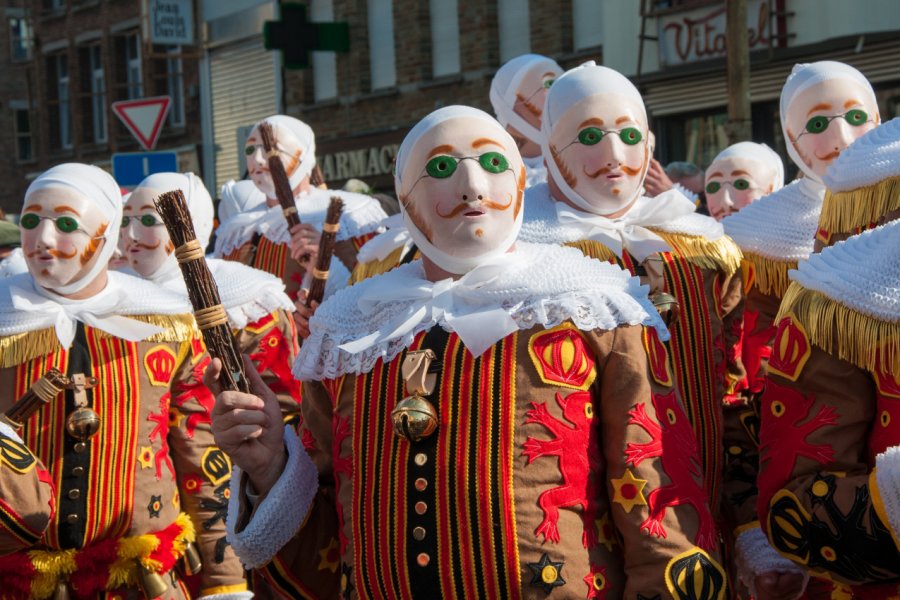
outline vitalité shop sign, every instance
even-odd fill
[[[725,2],[676,13],[667,13],[658,17],[660,63],[666,66],[679,65],[726,56],[726,11]],[[771,39],[773,46],[778,46],[778,39],[783,39],[783,32],[773,32],[773,26],[776,20],[770,16],[768,0],[747,0],[747,12],[749,39],[749,47],[751,51],[768,47]]]

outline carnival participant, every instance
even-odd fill
[[[311,321],[312,334],[301,350],[294,371],[305,383],[301,438],[274,425],[272,395],[256,380],[253,395],[222,393],[217,400],[215,431],[241,469],[231,504],[232,542],[244,561],[274,585],[334,598],[339,591],[353,597],[544,597],[724,597],[725,576],[716,559],[715,529],[702,483],[695,442],[675,390],[656,383],[649,372],[665,358],[665,328],[638,281],[617,267],[587,259],[574,249],[517,243],[526,173],[513,139],[487,113],[455,105],[431,113],[410,131],[399,149],[395,184],[407,226],[424,258],[344,290],[325,302]]]
[[[540,146],[540,131],[545,98],[548,90],[555,80],[563,73],[563,69],[553,60],[545,56],[534,54],[524,54],[507,61],[496,73],[492,80],[489,95],[497,119],[515,141],[525,164],[527,176],[526,187],[546,181],[547,174]]]
[[[242,354],[247,354],[257,367],[267,385],[277,392],[282,411],[287,415],[299,414],[300,386],[292,376],[291,369],[298,345],[291,315],[294,305],[284,292],[284,284],[276,276],[235,262],[207,258],[207,264],[217,285],[222,303]],[[168,232],[152,201],[165,191],[181,190],[191,215],[197,239],[204,249],[208,244],[213,226],[213,206],[211,197],[200,179],[191,173],[158,173],[145,178],[133,191],[124,207],[122,238],[130,265],[134,273],[186,298],[187,290]],[[214,397],[202,384],[202,375],[210,361],[199,333],[192,340],[192,375],[189,381],[180,383],[173,401],[178,404],[186,397],[197,397],[207,412],[202,418],[207,428]]]
[[[900,222],[895,221],[853,237],[813,255],[789,273],[792,281],[781,305],[761,410],[758,514],[773,548],[811,574],[839,583],[836,597],[878,599],[894,597],[900,577],[900,408]],[[898,165],[896,144],[891,154],[895,177]]]
[[[252,264],[254,256],[234,255],[239,248],[246,253],[252,253],[255,249],[252,244],[246,244],[256,233],[263,213],[266,209],[266,197],[252,180],[228,180],[221,188],[217,213],[219,224],[215,231],[215,245],[212,253],[214,257],[221,258],[226,255],[232,255],[232,260],[246,264]]]
[[[768,145],[751,142],[739,142],[728,147],[717,155],[705,172],[705,194],[710,216],[719,221],[740,210],[761,197],[781,189],[784,184],[784,167],[781,159]]]
[[[868,132],[853,142],[828,168],[823,178],[826,187],[826,191],[816,233],[815,252],[823,248],[863,231],[900,218],[900,169],[897,164],[900,145],[900,118],[895,118]]]
[[[714,514],[718,516],[723,472],[723,402],[743,375],[738,357],[731,351],[740,334],[740,251],[712,218],[694,214],[694,204],[674,189],[652,199],[641,194],[651,155],[646,113],[639,91],[617,71],[590,62],[567,72],[551,86],[545,105],[543,149],[549,172],[548,183],[535,186],[526,191],[526,213],[521,240],[571,245],[590,257],[618,264],[649,282],[652,293],[667,306],[677,302],[679,314],[671,320],[670,363],[661,364],[652,372],[658,381],[673,385],[679,390],[699,445],[704,478],[709,491]]]
[[[108,269],[109,259],[116,246],[123,212],[119,188],[109,174],[93,166],[70,163],[51,168],[35,179],[26,192],[20,225],[28,272],[0,280],[0,388],[11,391],[0,406],[5,411],[11,404],[7,398],[19,398],[53,366],[67,376],[66,388],[24,424],[21,436],[25,444],[48,469],[55,486],[54,515],[44,535],[24,549],[0,558],[4,598],[94,598],[109,594],[171,598],[188,597],[174,564],[184,557],[202,556],[202,595],[218,598],[248,598],[243,572],[223,536],[230,463],[205,428],[186,432],[201,407],[192,401],[170,406],[171,393],[189,368],[186,345],[194,326],[189,304],[181,297],[152,284]],[[52,507],[43,506],[49,519]]]
[[[741,577],[749,585],[778,558],[759,529],[757,513],[758,432],[759,398],[765,387],[765,375],[775,333],[775,318],[788,284],[788,271],[807,258],[812,251],[825,190],[822,178],[830,164],[854,140],[876,126],[879,121],[876,99],[869,83],[859,71],[843,63],[824,61],[810,64],[796,65],[787,79],[780,99],[781,121],[789,155],[803,173],[802,178],[759,200],[723,220],[723,226],[743,250],[747,285],[744,318],[744,330],[741,354],[748,376],[744,398],[736,403],[726,427],[733,434],[727,454],[730,472],[728,494],[735,499],[731,506],[735,514],[737,555],[743,570]]]
[[[258,216],[255,227],[244,227],[241,231],[250,237],[236,236],[220,249],[223,258],[238,260],[281,278],[290,297],[296,301],[308,266],[314,264],[322,225],[331,196],[339,196],[345,202],[335,255],[330,272],[330,281],[345,283],[356,262],[356,254],[363,243],[379,232],[381,222],[386,216],[378,201],[366,195],[336,190],[321,189],[310,184],[310,175],[316,163],[314,134],[309,126],[295,118],[283,115],[274,115],[263,120],[272,126],[276,150],[288,176],[301,224],[289,232],[282,209],[278,202],[273,181],[257,123],[249,135],[244,148],[249,177],[266,197],[266,209],[252,211]]]

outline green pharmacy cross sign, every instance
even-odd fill
[[[264,47],[268,50],[283,50],[284,67],[291,69],[303,69],[309,67],[309,52],[314,51],[324,51],[347,52],[349,48],[349,28],[347,22],[331,23],[312,23],[307,20],[307,7],[302,4],[290,3],[281,5],[281,21],[265,21],[263,28]]]

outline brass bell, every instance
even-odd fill
[[[187,541],[184,552],[184,566],[186,574],[190,576],[198,574],[202,567],[202,563],[200,555],[196,548],[196,546],[190,542]]]
[[[99,430],[101,423],[100,417],[94,410],[84,407],[80,407],[73,412],[67,417],[66,424],[66,429],[69,435],[81,441],[85,441],[95,435]]]
[[[160,574],[153,572],[148,569],[136,559],[137,569],[138,585],[145,597],[149,600],[155,599],[165,594],[169,587],[164,578]]]
[[[671,294],[664,292],[657,292],[649,298],[661,316],[664,317],[667,326],[670,326],[678,317],[680,313],[680,305],[677,299]]]
[[[391,412],[392,423],[394,431],[397,435],[405,438],[412,442],[417,442],[429,436],[436,430],[438,423],[438,417],[434,406],[426,399],[418,395],[413,395],[403,399]]]

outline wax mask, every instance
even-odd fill
[[[174,249],[167,230],[152,201],[166,190],[138,187],[130,196],[123,209],[122,238],[126,257],[132,269],[143,277],[150,277],[156,273]]]
[[[511,138],[497,125],[494,132],[481,119],[463,116],[445,120],[425,132],[416,143],[404,168],[402,201],[409,217],[435,248],[453,258],[470,258],[486,254],[506,242],[522,207],[525,174],[522,160]]]
[[[246,164],[249,177],[267,197],[272,199],[276,198],[275,187],[268,167],[268,163],[260,134],[257,126],[253,128],[246,142],[245,147]],[[275,146],[279,153],[279,157],[289,178],[296,172],[300,165],[301,158],[306,150],[297,136],[286,127],[279,124],[272,124],[272,128],[275,139]]]
[[[714,161],[706,171],[705,187],[707,204],[711,216],[717,220],[721,220],[728,215],[738,211],[762,196],[773,191],[771,182],[774,176],[772,169],[754,159],[737,156],[731,156]]]
[[[516,91],[516,99],[514,107],[514,111],[537,130],[541,129],[541,118],[548,89],[556,78],[563,73],[561,69],[554,68],[545,61],[530,67],[522,79]]]
[[[810,87],[799,94],[789,104],[785,121],[786,136],[808,168],[821,178],[833,160],[857,138],[875,127],[879,122],[878,109],[870,92],[857,82],[841,78],[823,81]]]
[[[97,261],[100,248],[106,242],[103,238],[104,233],[111,225],[89,199],[70,188],[56,187],[44,187],[27,195],[20,223],[22,248],[29,271],[38,285],[51,290],[57,289],[75,282],[88,273],[92,265]]]
[[[649,163],[650,151],[648,129],[643,109],[631,99],[614,93],[603,93],[585,97],[568,109],[555,125],[550,134],[550,154],[566,184],[600,215],[609,215],[628,208],[640,193]]]

